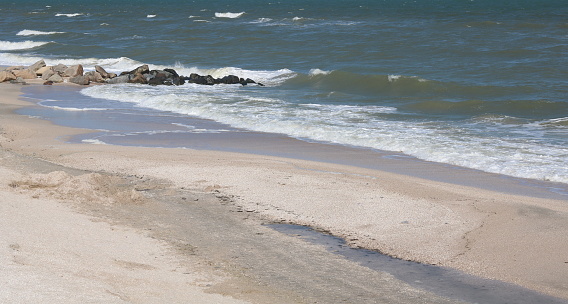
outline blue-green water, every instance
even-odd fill
[[[271,1],[238,1],[94,1],[22,1],[15,3],[3,1],[0,7],[0,65],[27,65],[43,58],[50,64],[83,64],[88,71],[96,64],[115,72],[130,70],[146,62],[152,68],[172,67],[185,76],[193,72],[217,76],[232,74],[262,82],[266,87],[229,85],[203,86],[188,84],[177,87],[154,87],[139,85],[110,85],[83,89],[83,95],[106,98],[115,102],[81,105],[83,110],[118,107],[116,101],[143,107],[211,119],[238,127],[257,131],[282,133],[298,138],[402,152],[423,159],[515,176],[568,183],[568,1]]]

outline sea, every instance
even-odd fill
[[[98,65],[110,72],[130,71],[145,63],[152,69],[174,68],[180,75],[200,74],[221,77],[229,74],[252,79],[265,85],[204,85],[156,86],[133,84],[90,86],[76,91],[73,100],[45,99],[39,105],[62,111],[109,118],[112,113],[144,113],[148,122],[160,118],[161,124],[147,123],[143,133],[183,138],[183,134],[217,134],[229,130],[281,135],[303,141],[382,151],[392,151],[421,160],[533,180],[568,183],[568,2],[555,0],[530,1],[474,0],[334,0],[146,1],[104,1],[27,0],[0,2],[0,66],[30,65],[43,58],[47,64],[82,64],[87,72]],[[92,143],[110,143],[110,139],[135,135],[117,132],[84,141]],[[190,123],[199,120],[218,123],[197,125]],[[105,125],[93,123],[92,129],[105,130]]]

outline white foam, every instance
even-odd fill
[[[97,139],[86,139],[82,140],[83,143],[94,144],[102,145],[106,145],[108,144],[104,142]]]
[[[154,18],[158,15],[153,14],[149,14],[145,17],[150,18]]]
[[[309,75],[311,76],[320,75],[327,75],[331,73],[333,71],[327,71],[319,69],[315,68],[317,69],[312,69],[309,71]]]
[[[232,18],[230,19],[238,18],[245,14],[245,12],[235,13],[228,12],[224,13],[220,13],[216,12],[215,15],[215,17],[220,18]]]
[[[51,100],[47,100],[43,101],[38,103],[38,104],[44,107],[59,110],[74,112],[93,111],[102,111],[109,110],[106,108],[81,108],[69,107],[53,106],[49,105],[45,105],[45,101],[46,102]]]
[[[85,15],[82,13],[58,13],[54,15],[58,17],[60,16],[73,17]]]
[[[25,36],[40,35],[44,35],[61,34],[65,32],[60,32],[54,31],[46,32],[33,30],[29,30],[25,29],[17,33],[16,35],[21,36]]]
[[[309,103],[303,104],[295,104],[269,95],[262,97],[241,89],[237,86],[202,86],[190,84],[176,87],[155,87],[128,85],[91,87],[83,90],[86,95],[133,103],[143,107],[212,119],[235,127],[263,132],[282,133],[293,137],[394,151],[400,151],[426,160],[452,164],[507,175],[568,183],[568,169],[566,165],[566,148],[560,145],[544,144],[536,140],[529,140],[503,136],[488,136],[487,132],[476,133],[480,128],[470,128],[463,124],[459,127],[444,123],[409,121],[401,121],[382,119],[384,115],[397,112],[397,108],[374,105],[342,105]]]
[[[0,41],[0,51],[19,50],[27,49],[31,49],[37,47],[50,43],[50,42],[28,41],[16,42],[4,41]]]
[[[250,22],[253,23],[266,23],[271,21],[274,19],[268,18],[258,18],[257,20]]]

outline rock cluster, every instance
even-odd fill
[[[181,85],[187,82],[192,83],[205,85],[224,84],[239,84],[244,85],[251,84],[264,85],[249,78],[244,79],[234,75],[229,75],[222,78],[214,78],[210,75],[204,76],[193,73],[188,77],[180,76],[174,69],[154,70],[150,70],[148,65],[143,65],[131,71],[122,72],[118,75],[106,72],[101,66],[95,66],[95,71],[84,72],[82,64],[68,66],[61,64],[54,66],[47,66],[43,59],[34,64],[28,67],[19,66],[9,67],[0,71],[0,82],[8,81],[18,83],[25,83],[25,79],[33,79],[40,78],[44,80],[44,84],[49,85],[55,83],[68,82],[83,85],[88,85],[92,83],[106,83],[110,84],[127,83],[134,83],[154,85]]]

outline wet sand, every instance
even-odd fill
[[[88,131],[57,126],[45,121],[13,114],[13,110],[29,104],[17,99],[21,86],[0,83],[3,94],[0,99],[2,163],[8,174],[1,176],[2,191],[31,200],[50,200],[80,213],[113,225],[130,227],[139,233],[162,241],[165,247],[175,252],[170,255],[190,269],[199,269],[199,274],[212,279],[196,292],[212,292],[251,302],[301,303],[329,297],[336,300],[343,295],[354,302],[406,303],[410,302],[441,303],[444,299],[431,293],[410,286],[386,273],[373,271],[333,256],[323,248],[287,238],[261,225],[269,223],[291,223],[310,226],[344,238],[352,245],[380,251],[399,258],[455,268],[470,274],[511,283],[568,300],[568,206],[566,200],[541,198],[494,191],[361,167],[270,156],[201,150],[150,148],[64,143],[69,137]],[[219,217],[215,225],[205,227],[206,221],[187,221],[193,218]],[[181,235],[190,231],[195,234],[189,244]],[[344,282],[347,290],[331,292]],[[306,274],[319,274],[320,282]],[[362,299],[353,299],[354,294],[360,294]],[[266,258],[265,267],[257,266]],[[294,272],[287,265],[302,270]],[[191,204],[194,213],[187,213]]]

